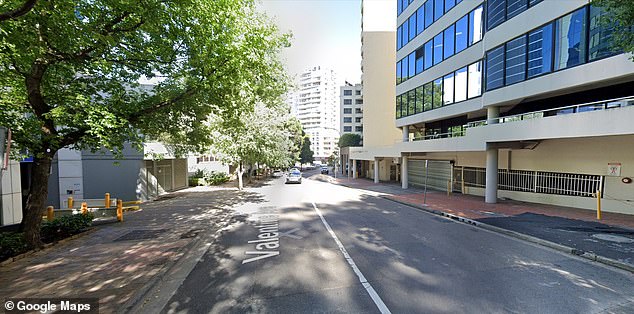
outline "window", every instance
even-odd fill
[[[415,66],[415,52],[413,52],[408,56],[409,62],[409,78],[413,77],[416,75]]]
[[[467,67],[457,70],[455,73],[454,101],[457,102],[463,101],[467,99]]]
[[[444,59],[448,58],[454,54],[454,45],[455,33],[455,29],[454,25],[450,26],[444,30],[444,51],[443,53]]]
[[[404,48],[409,41],[409,25],[408,21],[405,21],[402,25],[403,30],[402,31],[402,45]]]
[[[351,96],[352,94],[352,90],[344,90],[344,96]]]
[[[362,113],[362,109],[360,108],[355,108],[355,113],[360,114]]]
[[[555,26],[555,70],[571,67],[585,62],[586,40],[586,20],[585,15],[586,9],[585,7],[557,20]]]
[[[344,105],[351,105],[352,103],[352,99],[344,99]]]
[[[529,4],[531,7],[536,4],[544,0],[529,0]]]
[[[401,0],[397,0],[397,16],[400,15],[403,10],[403,8]]]
[[[409,19],[409,40],[407,41],[410,41],[415,38],[417,34],[416,33],[417,29],[416,28],[416,14],[412,14]]]
[[[359,105],[362,104],[363,104],[363,100],[361,99],[355,99],[355,104]]]
[[[444,13],[444,5],[443,0],[433,0],[434,2],[434,21],[437,21]],[[430,1],[432,0],[428,0]]]
[[[528,71],[527,76],[530,78],[545,73],[551,72],[552,68],[552,52],[553,24],[551,23],[541,28],[531,32],[528,35]]]
[[[443,105],[448,105],[453,103],[454,101],[454,75],[455,74],[451,73],[443,77],[443,84],[444,88],[443,93]]]
[[[433,107],[433,83],[431,82],[426,84],[425,84],[423,88],[424,96],[423,111],[428,111],[432,109]]]
[[[402,82],[408,79],[409,79],[408,74],[409,65],[408,62],[408,57],[406,57],[401,60],[402,72]]]
[[[433,41],[431,40],[424,44],[424,69],[426,70],[430,68],[433,64]]]
[[[472,64],[468,66],[468,98],[477,97],[481,95],[482,86],[481,82],[482,78],[482,60]]]
[[[361,123],[362,121],[362,117],[355,117],[355,123]]]
[[[355,126],[355,132],[363,132],[363,126]]]
[[[487,0],[487,29],[489,30],[499,25],[504,22],[506,13],[505,10],[506,6],[505,5],[505,0]]]
[[[352,132],[352,126],[344,126],[344,132]]]
[[[443,61],[443,34],[441,33],[436,36],[435,36],[433,40],[434,44],[433,59],[434,60],[433,64],[435,65]]]
[[[506,43],[506,63],[505,61],[506,69],[505,73],[506,75],[506,79],[505,84],[508,85],[525,80],[526,50],[526,36],[524,35]]]
[[[402,61],[398,61],[396,65],[396,84],[400,84],[402,81],[402,76],[401,65]]]
[[[486,83],[486,91],[491,90],[503,86],[504,82],[504,74],[503,76],[504,68],[504,45],[499,47],[488,52],[486,58],[486,76],[487,74]]]
[[[344,108],[343,113],[346,114],[351,114],[352,112],[352,108]]]
[[[397,29],[397,36],[396,34],[397,40],[397,50],[401,49],[402,45],[402,39],[401,41],[402,35],[402,26],[399,26]]]
[[[425,20],[424,11],[424,6],[422,6],[417,10],[416,17],[417,24],[416,31],[417,35],[423,32],[424,28],[424,18]]]
[[[401,117],[402,98],[402,95],[398,95],[397,97],[396,95],[396,109],[395,114],[396,112],[396,117],[397,119]]]
[[[415,65],[416,74],[418,74],[422,72],[423,70],[423,59],[424,61],[423,46],[415,51],[416,58]]]
[[[483,35],[483,6],[479,6],[479,7],[475,9],[469,13],[469,23],[468,44],[469,46],[480,41]]]
[[[526,10],[528,5],[527,0],[507,0],[507,14],[506,18],[507,20],[521,13]]]
[[[602,9],[600,7],[590,6],[590,22],[588,50],[589,52],[589,61],[609,56],[615,53],[616,49],[612,48],[613,27],[608,27],[602,23],[606,23],[606,12]]]
[[[418,113],[422,112],[423,110],[424,95],[423,88],[424,87],[420,86],[415,89],[416,97],[416,101],[415,112]]]
[[[444,3],[444,8],[445,12],[447,12],[453,8],[455,6],[456,2],[455,0],[445,0]]]
[[[361,95],[361,90],[356,90],[355,93],[357,95]]]
[[[468,24],[468,14],[463,17],[455,23],[455,53],[459,53],[466,48],[468,44],[467,42]]]
[[[350,123],[352,122],[352,118],[350,117],[344,117],[343,120],[344,123]]]
[[[425,20],[424,27],[427,28],[434,22],[434,17],[433,19],[434,14],[433,1],[435,0],[427,0],[424,5],[425,16]]]
[[[408,115],[412,115],[415,114],[416,99],[416,95],[415,90],[410,90],[408,93]]]
[[[433,102],[432,104],[434,109],[442,106],[443,86],[443,79],[441,78],[437,78],[433,83]]]

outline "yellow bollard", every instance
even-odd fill
[[[87,207],[87,203],[85,202],[84,201],[81,205],[81,213],[83,214],[87,214],[88,209]]]
[[[72,209],[74,204],[73,203],[74,199],[73,201],[73,197],[68,197],[67,201],[68,205],[68,209]]]
[[[110,208],[110,193],[105,193],[105,208]]]
[[[120,199],[118,200],[117,201],[117,219],[119,222],[123,222],[123,203],[121,199]]]
[[[601,220],[601,190],[597,190],[597,194],[596,192],[597,198],[597,219],[600,220]]]
[[[47,209],[47,221],[49,221],[49,222],[54,220],[54,207],[52,206],[48,206]]]

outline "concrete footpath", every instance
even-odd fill
[[[128,312],[141,301],[144,295],[162,276],[194,247],[199,239],[208,239],[231,222],[234,218],[229,209],[243,202],[250,192],[239,192],[233,188],[204,188],[200,187],[167,195],[159,200],[142,204],[142,210],[124,214],[124,222],[100,225],[76,238],[50,247],[12,262],[0,266],[0,300],[17,297],[65,298],[100,298],[100,313]],[[213,190],[214,203],[209,201],[209,190]],[[0,314],[5,308],[0,306]],[[208,193],[196,193],[203,190]]]
[[[424,204],[424,191],[416,188],[402,189],[400,184],[386,183],[375,184],[372,180],[328,177],[329,182],[359,189],[382,193],[385,198],[457,220],[549,247],[623,269],[634,272],[634,204],[632,204],[632,215],[602,212],[602,220],[597,220],[595,211],[583,209],[507,200],[499,200],[497,204],[485,204],[483,197],[455,194],[447,196],[446,192],[427,191],[426,204]]]

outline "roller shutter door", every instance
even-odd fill
[[[446,191],[447,189],[447,182],[452,180],[452,165],[450,161],[428,160],[428,168],[427,187],[431,189]],[[426,173],[425,164],[425,160],[410,160],[408,162],[408,174],[409,184],[418,188],[423,188],[425,184],[425,177]]]

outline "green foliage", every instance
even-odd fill
[[[340,148],[345,147],[357,146],[361,146],[361,142],[362,138],[359,134],[351,133],[344,133],[339,139],[339,140],[338,144]]]
[[[308,136],[305,136],[301,147],[300,158],[300,162],[301,164],[312,163],[314,159],[314,153],[310,148],[310,144],[311,144],[310,140]]]
[[[205,171],[202,169],[197,169],[194,173],[194,174],[189,177],[192,178],[196,178],[194,179],[203,178],[205,175]]]
[[[54,241],[60,239],[62,239],[81,232],[92,225],[92,220],[96,217],[91,213],[89,212],[85,214],[78,214],[59,217],[49,222],[44,222],[42,225],[42,239],[46,242]]]
[[[616,0],[592,0],[591,4],[595,6],[600,7],[608,13],[601,17],[601,23],[606,27],[612,30],[612,42],[616,48],[626,52],[634,53],[634,2],[630,1]],[[630,58],[634,61],[634,57]]]
[[[226,182],[229,181],[229,177],[226,173],[222,172],[211,171],[207,173],[206,173],[204,177],[205,181],[208,185],[218,185]]]
[[[9,232],[0,233],[0,260],[26,252],[28,249],[27,243],[24,241],[23,233]]]

